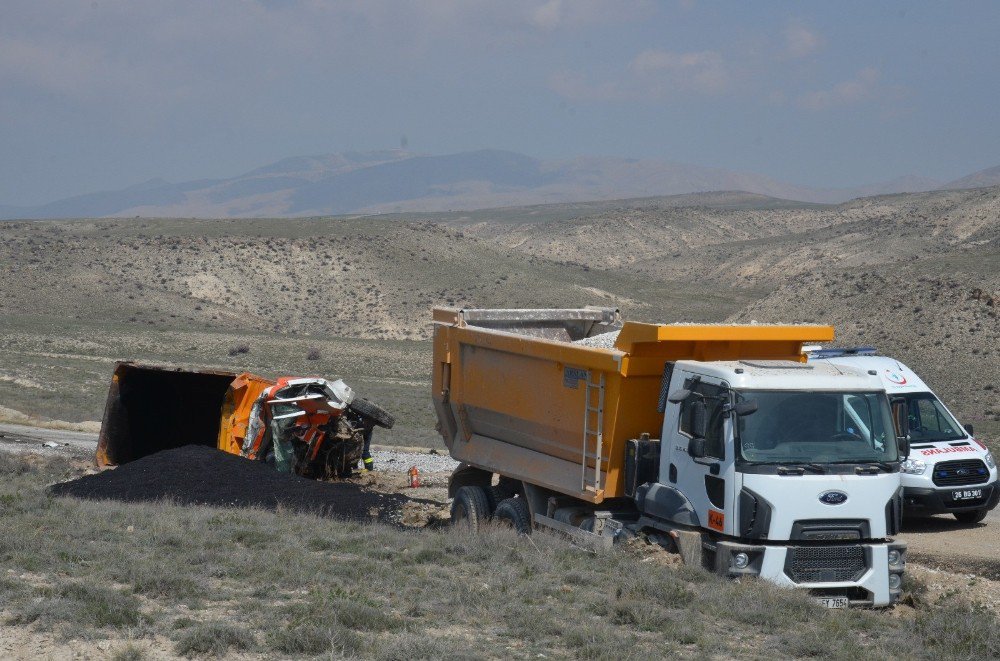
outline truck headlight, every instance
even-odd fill
[[[739,552],[735,554],[734,553],[733,558],[734,566],[738,569],[745,569],[749,564],[749,557],[747,553]]]
[[[910,459],[908,458],[901,463],[900,470],[904,473],[917,475],[921,475],[925,472],[927,465],[923,460],[917,459]]]
[[[901,555],[899,551],[891,548],[888,552],[888,564],[893,565],[898,565],[900,561]]]
[[[901,585],[902,579],[900,574],[889,574],[888,585],[890,590],[894,590],[899,589]]]
[[[996,468],[996,463],[994,458],[991,452],[987,452],[985,458],[985,462],[990,469]]]

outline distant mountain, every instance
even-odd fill
[[[988,187],[1000,185],[1000,165],[973,173],[944,185],[943,188],[948,189],[966,189],[973,188]]]
[[[818,203],[838,203],[858,196],[922,191],[937,187],[940,183],[915,176],[853,189],[820,189],[792,185],[762,175],[660,161],[587,156],[563,161],[545,161],[509,151],[484,150],[437,156],[420,155],[400,150],[290,157],[235,177],[172,183],[157,179],[123,189],[70,197],[36,207],[0,207],[0,218],[102,217],[106,216],[211,217],[263,217],[478,209],[535,204],[590,201],[717,191],[742,191],[784,199]]]

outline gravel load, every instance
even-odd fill
[[[600,334],[574,341],[574,344],[582,345],[592,347],[608,349],[612,349],[618,337],[620,331],[616,331],[618,330]]]
[[[110,470],[51,486],[49,490],[52,495],[131,502],[168,500],[179,503],[231,507],[257,507],[272,510],[280,509],[361,521],[386,520],[408,500],[402,495],[374,493],[352,483],[327,483],[276,471],[271,466],[226,453],[208,446],[190,445],[153,454]]]

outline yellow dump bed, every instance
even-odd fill
[[[685,359],[698,360],[769,359],[805,361],[802,344],[833,340],[832,326],[651,324],[623,321],[615,308],[589,308],[575,309],[502,310],[435,308],[433,398],[442,434],[453,458],[465,463],[595,503],[624,495],[624,464],[626,442],[645,432],[659,438],[663,416],[657,410],[665,362]]]

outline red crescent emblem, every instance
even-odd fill
[[[886,371],[886,378],[892,382],[901,385],[906,384],[907,382],[906,378],[900,374],[887,369]]]

